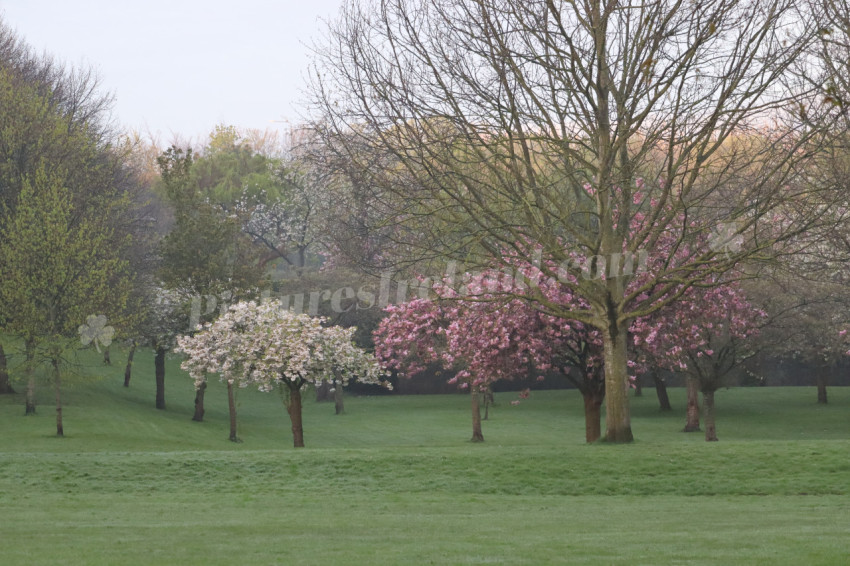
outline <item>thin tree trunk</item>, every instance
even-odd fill
[[[344,413],[343,387],[340,383],[336,383],[334,390],[335,414],[339,415]]]
[[[287,384],[289,395],[286,407],[290,417],[292,428],[294,448],[304,447],[303,427],[302,416],[302,399],[300,386],[292,385]]]
[[[165,401],[164,385],[165,373],[165,362],[166,348],[157,345],[155,357],[155,368],[156,396],[155,405],[157,409],[163,410],[166,408]]]
[[[196,394],[194,402],[194,412],[192,420],[196,422],[202,422],[205,412],[204,403],[205,391],[207,387],[207,382],[203,381],[200,386],[196,390]]]
[[[306,247],[301,246],[298,248],[297,255],[298,259],[297,260],[297,274],[300,278],[302,276],[306,265]]]
[[[703,391],[704,411],[705,417],[704,419],[706,428],[705,433],[705,437],[706,441],[717,441],[718,439],[716,434],[715,417],[714,391]]]
[[[691,377],[687,377],[686,383],[687,389],[687,401],[686,424],[683,432],[696,432],[700,431],[700,424],[698,390],[698,384],[697,380]]]
[[[14,394],[15,392],[11,385],[7,367],[7,359],[2,344],[0,344],[0,394]]]
[[[623,443],[634,441],[630,423],[630,416],[629,397],[627,393],[629,386],[627,363],[628,358],[626,329],[618,329],[613,321],[603,342],[604,350],[606,405],[606,431],[605,438],[606,442]]]
[[[641,382],[640,375],[636,375],[634,382],[635,397],[641,397],[642,395],[642,386]]]
[[[660,406],[660,410],[664,411],[668,411],[672,410],[668,394],[665,380],[659,376],[657,372],[653,372],[652,374],[655,387]]]
[[[103,357],[103,361],[104,365],[111,365],[110,350],[108,346],[104,348]]]
[[[482,429],[480,402],[480,395],[479,386],[473,385],[471,388],[471,399],[472,421],[472,426],[473,432],[471,440],[473,442],[483,442],[484,440]]]
[[[824,368],[817,372],[817,404],[828,404],[827,393],[827,389],[828,379],[826,374],[827,368]]]
[[[35,343],[31,340],[27,340],[25,347],[25,370],[27,377],[27,384],[25,406],[25,415],[32,415],[36,414],[35,385],[35,379],[33,366],[35,353]]]
[[[124,387],[129,387],[131,377],[133,361],[134,356],[136,348],[136,340],[131,341],[131,346],[128,355],[127,363],[125,368],[124,381]]]
[[[56,401],[56,434],[60,437],[64,436],[62,413],[61,397],[60,393],[61,389],[59,361],[55,356],[51,361],[53,366],[54,372],[55,399]]]
[[[25,404],[25,415],[32,415],[36,414],[35,387],[35,378],[31,370],[28,370],[29,376],[27,380],[27,384]]]
[[[230,425],[230,433],[229,440],[233,442],[241,442],[237,435],[237,417],[235,399],[233,384],[228,381],[227,386]]]
[[[603,401],[603,397],[592,392],[586,392],[582,392],[584,403],[586,439],[586,443],[592,443],[598,441],[601,436],[601,408]]]

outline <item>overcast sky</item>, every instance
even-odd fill
[[[105,89],[116,94],[115,114],[124,127],[158,134],[167,141],[173,134],[204,139],[217,123],[262,129],[284,127],[275,121],[296,121],[307,69],[309,45],[322,34],[322,19],[333,18],[344,0],[148,0],[127,2],[123,0],[0,0],[0,13],[8,25],[36,49],[45,50],[68,63],[89,65],[98,71]]]

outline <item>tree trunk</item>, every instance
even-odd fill
[[[163,410],[166,408],[165,401],[164,385],[165,373],[165,362],[166,348],[157,345],[155,357],[155,368],[156,396],[155,405],[157,409]]]
[[[627,363],[628,357],[626,328],[620,329],[615,326],[608,330],[607,335],[603,341],[604,349],[606,404],[606,430],[605,441],[619,443],[633,442],[633,436],[630,424],[630,416],[629,397],[627,393],[629,386]]]
[[[586,443],[592,443],[598,441],[601,436],[601,407],[603,402],[604,396],[590,391],[584,392],[582,392],[584,403],[586,439]]]
[[[482,398],[484,402],[484,413],[483,420],[486,421],[489,419],[489,408],[495,404],[494,394],[493,393],[492,388],[489,386],[483,389],[482,394]]]
[[[327,381],[322,381],[316,388],[316,402],[328,402],[333,399],[333,395],[331,391],[332,387],[331,383]]]
[[[687,401],[686,424],[683,432],[696,432],[700,431],[699,403],[698,396],[698,384],[697,380],[688,376],[686,381],[687,387]]]
[[[482,429],[480,402],[480,393],[479,386],[473,385],[471,388],[472,428],[473,432],[471,440],[473,442],[483,442],[484,440]]]
[[[304,447],[303,427],[302,416],[302,400],[300,386],[287,384],[289,395],[286,407],[290,417],[292,428],[294,448]]]
[[[336,383],[334,390],[335,414],[338,415],[345,413],[344,412],[343,385]]]
[[[237,435],[237,417],[233,384],[228,381],[227,386],[230,425],[230,433],[229,440],[233,442],[241,442]]]
[[[105,347],[104,349],[103,356],[103,361],[104,365],[111,365],[110,351],[109,347]]]
[[[64,436],[61,399],[60,390],[61,385],[60,376],[59,359],[55,357],[51,361],[53,366],[54,372],[55,399],[56,401],[56,434],[60,437]]]
[[[825,368],[817,372],[817,404],[828,404],[827,393],[827,387],[828,381],[826,373],[829,369]]]
[[[207,387],[207,383],[205,380],[196,390],[196,394],[194,402],[194,413],[192,420],[196,422],[202,422],[205,413],[204,404],[205,391]]]
[[[34,415],[36,412],[35,387],[35,379],[33,366],[35,353],[35,343],[28,339],[25,346],[25,370],[27,377],[27,384],[25,406],[25,415]]]
[[[129,387],[131,376],[133,360],[136,348],[136,344],[135,340],[131,341],[131,346],[128,355],[127,363],[125,368],[124,381],[124,387]]]
[[[660,406],[660,410],[664,411],[668,411],[672,410],[668,394],[665,380],[658,375],[656,371],[652,375],[656,390],[656,391]]]
[[[634,385],[635,397],[641,397],[642,395],[642,386],[640,378],[642,376],[638,375],[637,374],[634,381]]]
[[[703,391],[704,409],[704,419],[706,428],[705,433],[705,437],[706,441],[717,441],[718,439],[716,433],[715,418],[714,391]]]
[[[299,246],[297,252],[297,270],[296,270],[298,277],[302,277],[306,264],[306,246]]]
[[[25,415],[32,415],[36,414],[35,387],[35,378],[32,374],[32,370],[28,370],[29,376],[27,382],[25,405]]]
[[[11,385],[7,367],[7,359],[2,344],[0,344],[0,394],[14,394],[15,392]]]

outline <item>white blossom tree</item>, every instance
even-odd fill
[[[239,302],[213,323],[206,324],[201,332],[178,338],[178,350],[189,356],[180,366],[191,374],[197,388],[205,384],[208,374],[215,373],[228,384],[231,424],[230,439],[237,442],[235,405],[233,399],[233,387],[255,385],[262,391],[281,390],[291,420],[294,446],[304,447],[301,390],[307,384],[319,385],[326,380],[336,387],[342,387],[353,379],[368,383],[381,383],[384,374],[372,355],[354,345],[352,337],[356,329],[325,325],[327,319],[289,312],[277,299],[259,303],[253,302]]]

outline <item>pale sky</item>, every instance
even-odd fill
[[[128,2],[124,0],[0,0],[0,16],[37,51],[45,50],[68,64],[83,64],[97,69],[105,89],[116,95],[115,115],[123,127],[158,134],[167,141],[174,135],[204,139],[217,123],[260,129],[285,127],[285,121],[297,123],[308,64],[309,46],[321,36],[323,19],[334,18],[344,0],[145,0]]]

